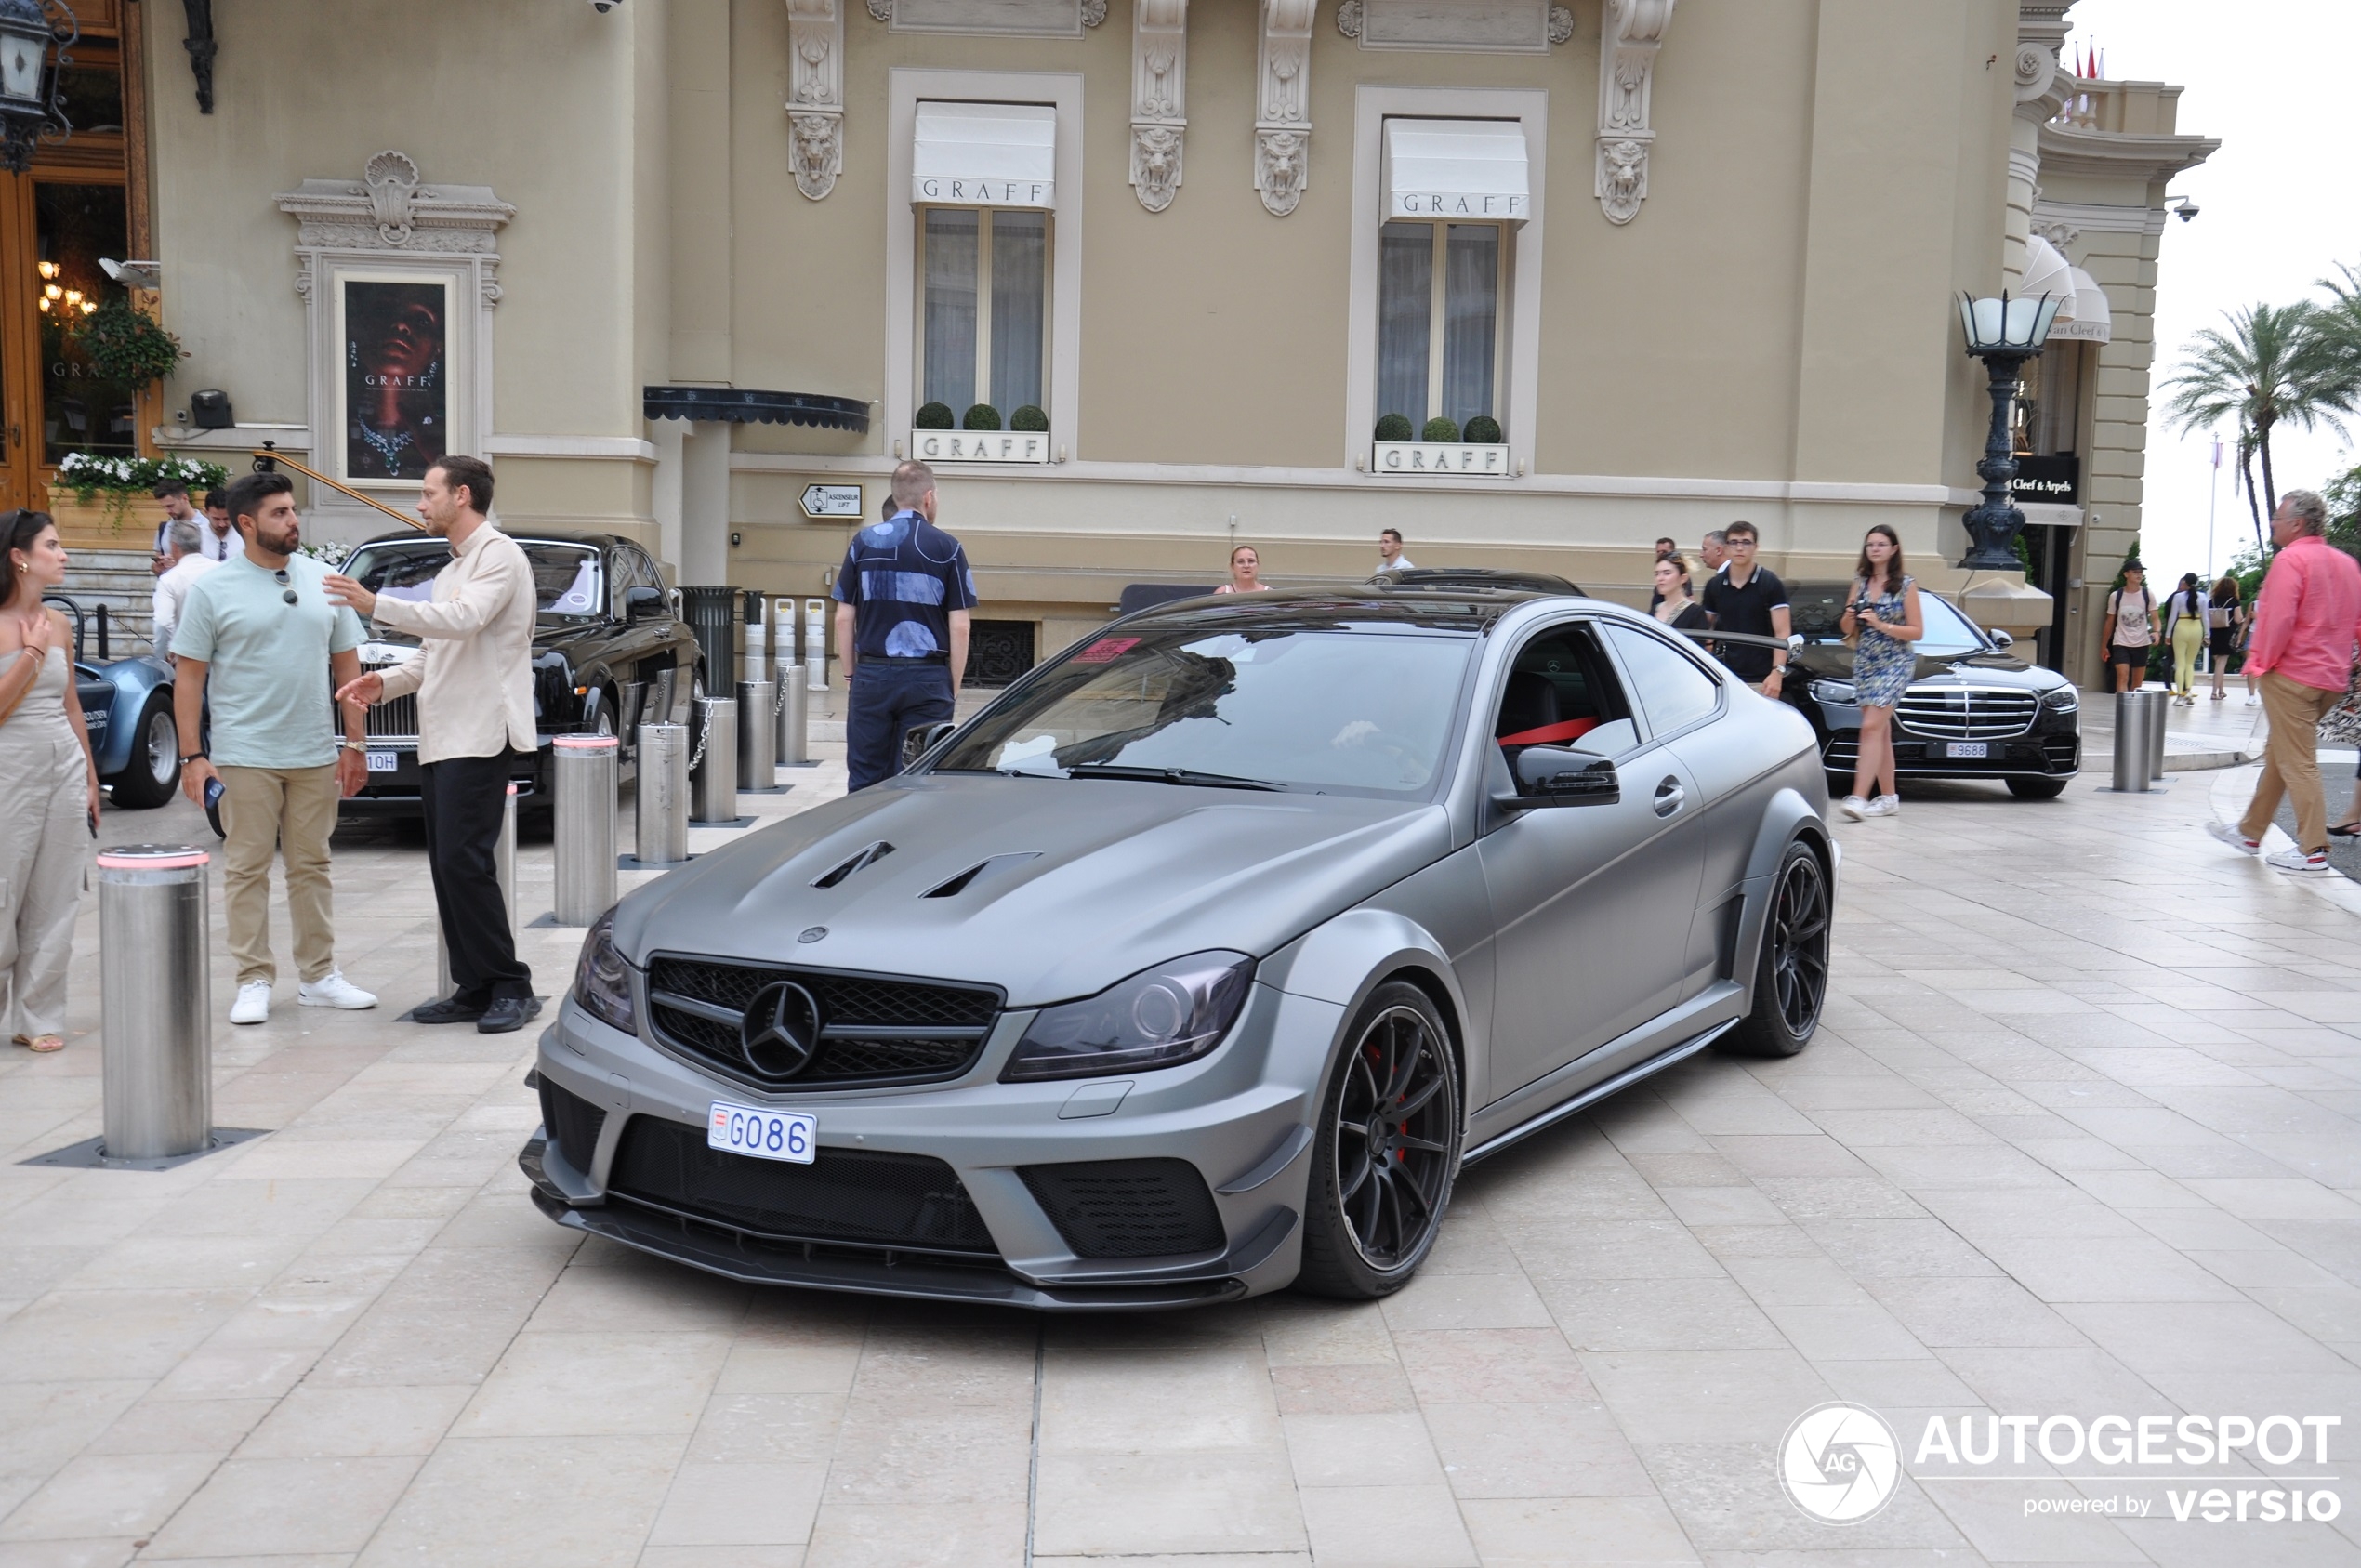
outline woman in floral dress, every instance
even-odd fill
[[[1866,534],[1850,600],[1840,623],[1845,637],[1856,638],[1854,684],[1862,717],[1853,790],[1840,803],[1840,810],[1852,820],[1896,815],[1899,804],[1892,731],[1894,710],[1914,675],[1916,656],[1912,645],[1925,631],[1916,581],[1906,574],[1896,531],[1882,523],[1872,526]]]

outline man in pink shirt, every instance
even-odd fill
[[[2269,730],[2262,773],[2243,820],[2235,827],[2218,822],[2208,825],[2213,836],[2247,853],[2255,854],[2285,796],[2293,796],[2298,827],[2296,846],[2269,857],[2267,863],[2287,870],[2324,871],[2329,868],[2325,802],[2316,760],[2317,725],[2347,692],[2361,628],[2361,564],[2325,541],[2328,510],[2320,494],[2299,489],[2284,495],[2271,523],[2276,553],[2259,597],[2247,668],[2260,674],[2260,685]]]

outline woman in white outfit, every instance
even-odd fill
[[[69,622],[42,602],[43,593],[62,584],[68,559],[48,514],[20,509],[0,515],[0,800],[7,803],[0,817],[0,975],[10,981],[15,1044],[41,1053],[58,1050],[63,1044],[67,972],[88,850],[99,811],[99,786],[79,703],[74,698]]]

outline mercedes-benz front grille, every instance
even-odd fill
[[[972,1066],[1002,1006],[997,989],[656,955],[651,960],[646,985],[651,1021],[659,1042],[745,1083],[766,1088],[838,1089],[939,1081],[959,1076]],[[787,1048],[749,1048],[749,1034],[758,1037],[775,1017],[770,1009],[750,1023],[748,1014],[759,996],[776,998],[781,982],[800,993],[790,1011]]]
[[[2004,739],[2023,734],[2031,728],[2038,714],[2038,695],[2022,690],[1931,685],[1908,688],[1898,705],[1897,714],[1902,729],[1919,735],[1949,740]]]

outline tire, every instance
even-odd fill
[[[125,809],[153,809],[174,797],[180,775],[178,733],[170,692],[161,689],[150,692],[137,719],[129,762],[112,783],[113,804]]]
[[[1295,1285],[1308,1293],[1344,1299],[1370,1299],[1389,1295],[1409,1281],[1432,1247],[1456,1178],[1463,1135],[1459,1070],[1443,1018],[1425,991],[1405,982],[1388,982],[1378,988],[1355,1015],[1320,1106],[1312,1171],[1308,1184],[1302,1263]],[[1384,1146],[1373,1162],[1369,1152],[1382,1139]],[[1393,1107],[1385,1117],[1376,1113],[1382,1103]]]
[[[1716,1042],[1716,1048],[1730,1054],[1761,1058],[1789,1057],[1802,1050],[1814,1034],[1827,997],[1831,910],[1827,872],[1816,852],[1799,840],[1786,850],[1769,889],[1761,951],[1755,968],[1754,996],[1748,1017]]]
[[[2066,786],[2066,781],[2058,779],[2010,778],[2006,782],[2010,793],[2018,799],[2036,800],[2055,799],[2063,794]]]

